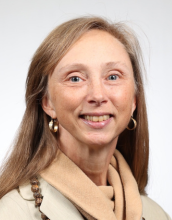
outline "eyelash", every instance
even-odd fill
[[[79,76],[71,76],[69,79],[69,81],[74,82],[78,82],[83,81]],[[107,80],[114,81],[115,81],[120,77],[116,74],[112,74],[108,76],[107,79]],[[113,76],[115,76],[115,79],[112,79],[112,80],[109,78]],[[72,79],[76,78],[75,79],[77,78],[79,81],[72,80]]]
[[[76,82],[80,82],[78,81],[72,81],[72,79],[77,78],[81,81],[84,81],[78,76],[73,76],[69,78],[69,81]]]
[[[111,76],[115,76],[115,80],[111,80],[114,81],[116,80],[120,77],[118,75],[114,74],[113,74],[109,76],[108,77],[109,81],[111,79],[109,79]]]

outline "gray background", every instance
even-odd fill
[[[5,155],[13,139],[22,118],[25,108],[24,100],[25,82],[26,75],[31,58],[36,49],[49,32],[57,25],[69,19],[83,15],[100,15],[115,21],[126,21],[130,26],[136,30],[142,46],[147,70],[147,80],[145,84],[148,111],[150,135],[150,152],[149,183],[147,189],[149,196],[157,202],[172,216],[171,202],[172,192],[172,145],[171,141],[172,131],[172,32],[172,0],[100,0],[38,0],[0,0],[0,104],[0,120],[1,124],[0,129],[0,138],[1,142],[0,149],[0,164]]]

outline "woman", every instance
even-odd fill
[[[139,43],[131,30],[122,23],[112,24],[101,18],[95,17],[81,17],[64,23],[51,32],[38,49],[35,54],[31,63],[26,84],[26,111],[11,155],[3,166],[0,181],[0,219],[87,219],[116,220],[161,219],[171,219],[158,205],[146,196],[145,188],[148,180],[147,170],[148,166],[149,143],[147,117],[142,77],[143,63]]]

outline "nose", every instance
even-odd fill
[[[96,106],[99,106],[108,102],[107,93],[106,95],[106,90],[101,80],[102,79],[96,79],[91,82],[90,83],[90,84],[88,88],[88,92],[87,99],[88,103]]]

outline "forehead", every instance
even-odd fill
[[[123,44],[117,39],[106,31],[98,30],[90,30],[82,35],[71,47],[69,50],[57,65],[58,68],[62,68],[65,64],[66,65],[74,63],[82,63],[87,65],[96,64],[100,64],[100,62],[108,63],[111,62],[118,62],[125,63],[126,65],[131,67],[131,64],[129,56],[125,49]]]
[[[68,52],[70,51],[79,50],[81,51],[82,49],[89,50],[91,49],[92,51],[93,52],[99,48],[108,50],[109,52],[116,48],[116,50],[122,50],[126,52],[126,51],[123,44],[116,38],[106,31],[93,29],[94,30],[90,30],[85,33],[73,44]]]

